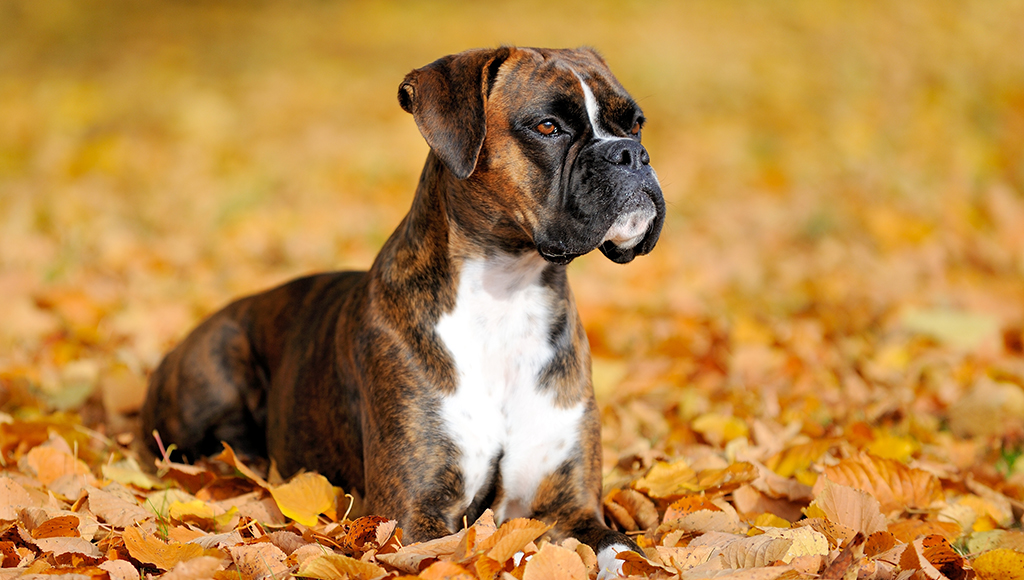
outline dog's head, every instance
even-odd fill
[[[640,138],[645,119],[638,105],[619,84],[601,57],[590,49],[558,50],[502,47],[494,50],[475,50],[448,56],[408,74],[398,90],[401,107],[411,113],[434,154],[474,198],[462,202],[475,208],[474,228],[501,240],[521,240],[521,247],[534,247],[547,261],[563,264],[598,247],[614,262],[624,263],[653,250],[662,228],[665,207],[660,187]]]

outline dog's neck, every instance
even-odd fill
[[[496,244],[494,228],[520,227],[501,222],[492,216],[484,216],[479,207],[469,206],[465,199],[487,197],[471,190],[478,185],[453,177],[432,151],[428,156],[409,212],[381,250],[371,271],[377,277],[390,276],[382,281],[408,291],[427,291],[431,299],[440,306],[440,313],[451,311],[461,272],[467,263],[479,264],[484,262],[496,265],[495,273],[505,270],[530,273],[532,283],[540,283],[559,289],[566,288],[564,267],[545,262],[534,248],[521,241],[504,245]],[[488,285],[494,292],[511,292],[524,281],[518,276],[495,276]],[[428,271],[436,286],[427,289],[414,282]],[[507,284],[508,288],[499,289],[494,284]]]

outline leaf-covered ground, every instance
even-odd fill
[[[541,522],[483,520],[436,542],[405,547],[393,521],[357,513],[350,498],[314,473],[284,483],[240,465],[230,452],[197,467],[137,456],[140,435],[132,430],[148,370],[197,320],[231,298],[310,271],[365,267],[406,209],[427,148],[393,96],[407,70],[466,47],[511,44],[598,47],[648,115],[645,138],[670,208],[657,251],[623,268],[589,255],[569,268],[595,357],[594,378],[604,418],[605,512],[610,525],[634,534],[649,558],[627,561],[627,572],[653,578],[1023,578],[1024,565],[1024,260],[1024,3],[1017,0],[946,2],[735,1],[530,3],[322,2],[16,1],[0,3],[0,376],[0,577],[62,574],[126,580],[140,577],[258,579],[292,574],[330,580],[419,574],[422,578],[584,578],[595,574],[593,552],[576,542],[546,543]]]

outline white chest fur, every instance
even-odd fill
[[[541,284],[540,276],[546,264],[539,255],[522,257],[503,256],[482,260],[467,260],[461,269],[455,309],[437,322],[436,331],[454,358],[458,378],[456,392],[444,400],[442,409],[449,433],[462,452],[461,465],[464,481],[466,507],[486,482],[495,459],[499,456],[503,497],[494,512],[498,518],[527,516],[535,493],[544,476],[558,468],[577,447],[583,404],[565,409],[557,408],[553,397],[538,390],[539,375],[555,353],[549,340],[553,294]]]

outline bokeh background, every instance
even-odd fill
[[[595,382],[605,409],[606,464],[699,442],[716,445],[747,433],[754,418],[799,424],[807,436],[850,433],[850,424],[886,425],[916,453],[939,436],[996,438],[959,457],[968,465],[990,450],[1013,450],[1024,429],[1022,334],[1024,311],[1024,4],[1018,0],[869,2],[809,1],[339,2],[8,0],[0,4],[0,403],[8,411],[77,409],[91,426],[116,433],[140,402],[146,374],[196,321],[233,297],[320,269],[365,268],[408,207],[427,148],[395,96],[405,73],[450,52],[502,44],[596,47],[647,113],[645,141],[664,188],[669,217],[655,253],[621,267],[596,254],[577,260],[569,269],[595,354]]]

